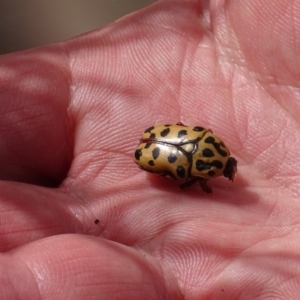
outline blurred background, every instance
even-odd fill
[[[113,21],[127,14],[151,4],[156,0],[49,0],[0,0],[0,54],[22,50],[50,43],[62,41],[72,37],[97,28]]]

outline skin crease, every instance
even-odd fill
[[[0,269],[1,299],[278,299],[298,299],[300,290],[300,227],[300,177],[299,149],[300,145],[299,59],[300,1],[253,0],[212,1],[160,1],[103,28],[62,43],[0,57],[0,160],[1,166],[0,205]],[[179,122],[207,127],[223,139],[238,163],[238,172],[233,183],[224,178],[208,181],[214,193],[206,195],[197,184],[185,190],[179,190],[179,183],[144,172],[133,163],[133,154],[143,131],[152,124]]]

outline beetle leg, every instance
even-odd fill
[[[177,122],[176,125],[183,126],[187,126],[185,125],[181,122]]]
[[[207,179],[199,178],[198,177],[198,181],[203,191],[204,191],[208,193],[212,193],[212,189],[207,185]]]
[[[212,193],[212,189],[207,185],[207,181],[209,180],[202,178],[197,178],[195,177],[188,181],[187,181],[180,185],[180,188],[183,189],[184,189],[192,185],[198,181],[203,191],[205,191],[207,193]]]
[[[164,177],[173,179],[177,179],[176,178],[172,173],[172,172],[165,171],[165,172],[160,173],[160,177]]]
[[[184,189],[192,185],[198,181],[200,179],[196,178],[192,178],[192,179],[181,184],[180,187],[182,189]]]

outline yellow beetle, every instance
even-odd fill
[[[152,126],[145,130],[135,151],[134,160],[139,167],[144,170],[153,173],[158,173],[164,176],[184,181],[179,187],[185,188],[198,181],[205,192],[209,193],[213,192],[207,184],[207,180],[223,175],[233,181],[237,168],[237,160],[230,156],[230,152],[221,139],[215,135],[211,130],[198,126],[186,126],[181,123],[174,125],[158,125]]]

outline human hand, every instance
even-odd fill
[[[298,56],[299,52],[297,2],[263,1],[224,1],[160,1],[142,11],[128,16],[106,27],[63,43],[0,57],[1,69],[1,135],[0,142],[1,178],[11,180],[1,182],[1,299],[266,299],[297,299],[299,292],[299,162],[298,155],[299,143]],[[143,130],[156,123],[178,123],[205,126],[222,138],[238,161],[238,172],[233,183],[221,178],[209,181],[213,194],[205,194],[198,185],[185,190],[178,189],[179,183],[142,172],[133,162],[133,153]]]

